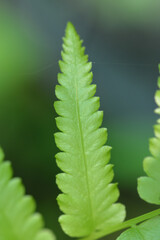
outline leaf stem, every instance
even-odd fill
[[[109,229],[102,231],[94,233],[94,237],[93,235],[88,237],[82,238],[79,240],[95,240],[110,234],[115,232],[118,231],[131,227],[134,225],[135,225],[149,219],[154,217],[160,214],[160,208],[156,210],[155,210],[140,216],[134,218],[121,223],[113,227],[112,227]]]

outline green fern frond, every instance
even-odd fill
[[[7,161],[3,162],[4,156],[2,149],[0,147],[0,239],[3,240],[55,240],[55,238],[51,231],[42,229],[43,225],[43,220],[40,214],[36,213],[33,213],[35,209],[35,203],[32,197],[28,196],[24,196],[25,191],[20,179],[18,178],[12,178],[11,180],[12,174],[12,170],[10,162]]]
[[[55,133],[55,140],[58,147],[61,151],[56,156],[57,165],[64,172],[57,175],[57,184],[62,192],[58,197],[59,208],[65,213],[59,219],[64,232],[73,237],[79,237],[90,236],[90,239],[94,239],[94,233],[106,229],[110,230],[124,220],[125,216],[125,209],[123,205],[119,203],[115,203],[120,195],[116,184],[111,183],[113,176],[112,164],[108,164],[110,157],[110,147],[104,145],[107,140],[107,130],[104,128],[100,128],[103,118],[103,112],[98,110],[100,105],[99,98],[94,96],[96,89],[96,85],[92,84],[92,72],[90,72],[92,65],[88,60],[88,56],[84,54],[85,50],[79,37],[73,25],[69,22],[66,29],[66,33],[63,46],[62,59],[59,63],[61,72],[58,76],[58,81],[60,85],[56,85],[56,95],[59,100],[54,103],[55,109],[60,116],[56,118],[56,122],[57,126],[61,132]]]
[[[154,127],[154,129],[155,137],[150,139],[149,144],[149,149],[152,156],[144,158],[143,166],[144,170],[148,176],[138,178],[138,192],[141,198],[147,202],[155,204],[160,205],[160,119],[158,119],[157,123]],[[158,108],[154,111],[158,114],[160,114],[160,90],[157,90],[155,96],[155,100],[158,106]],[[158,80],[158,86],[160,89],[160,77]]]
[[[160,217],[158,216],[156,217],[151,219],[137,226],[134,226],[131,228],[122,233],[117,239],[118,240],[153,240],[159,240],[160,238]]]

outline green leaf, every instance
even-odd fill
[[[144,170],[148,176],[138,178],[138,192],[141,198],[147,202],[155,204],[160,205],[160,120],[158,120],[156,126],[155,124],[154,129],[155,137],[150,139],[149,144],[149,149],[152,156],[151,157],[147,157],[144,159],[143,166]],[[160,90],[157,90],[155,96],[155,100],[158,106],[158,107],[155,112],[159,114],[160,114]],[[160,77],[158,80],[158,85],[160,88]]]
[[[96,85],[92,84],[92,73],[90,72],[92,65],[88,60],[88,56],[84,54],[85,49],[73,25],[68,23],[66,30],[63,47],[62,58],[64,60],[59,62],[60,68],[62,72],[58,76],[58,81],[60,85],[56,86],[56,95],[59,100],[54,103],[55,109],[60,116],[56,118],[56,122],[57,126],[61,132],[55,133],[55,140],[58,147],[61,151],[56,156],[57,165],[64,172],[57,175],[57,184],[62,192],[58,197],[58,203],[60,208],[64,214],[59,219],[64,232],[73,237],[94,236],[95,232],[105,229],[110,229],[124,220],[125,216],[125,209],[123,205],[119,203],[115,203],[120,195],[116,184],[111,183],[113,176],[112,164],[108,164],[110,159],[110,147],[104,145],[107,140],[107,130],[104,128],[100,128],[103,118],[103,112],[98,110],[100,105],[98,97],[94,97],[96,90]]]
[[[51,231],[43,229],[43,224],[44,226],[43,220],[40,214],[34,213],[35,207],[35,202],[31,196],[24,196],[25,190],[19,178],[12,178],[11,180],[12,174],[12,169],[10,164],[11,163],[7,161],[3,162],[4,156],[2,149],[0,147],[0,239],[3,240],[55,240],[55,238]]]
[[[153,218],[147,221],[146,221],[138,226],[134,226],[131,228],[122,233],[117,239],[118,240],[153,240],[159,240],[160,238],[160,216]]]

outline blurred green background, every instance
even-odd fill
[[[145,203],[139,199],[136,190],[137,178],[143,174],[142,163],[143,158],[149,154],[148,147],[148,139],[153,136],[152,126],[156,122],[156,117],[153,111],[156,106],[154,102],[154,94],[157,87],[158,67],[160,60],[160,1],[142,0],[130,1],[126,0],[21,0],[6,0],[5,7],[0,0],[0,137],[0,143],[6,154],[6,158],[12,160],[15,176],[20,176],[25,184],[27,194],[32,194],[36,200],[38,211],[44,214],[46,225],[55,231],[58,239],[69,239],[61,230],[57,220],[60,213],[56,201],[56,197],[59,192],[55,183],[55,176],[59,171],[56,166],[54,156],[57,151],[54,141],[53,134],[57,130],[55,124],[55,112],[53,108],[53,103],[55,99],[54,89],[57,81],[56,77],[59,70],[58,65],[64,31],[67,21],[72,21],[84,42],[89,59],[93,64],[94,81],[97,85],[97,94],[101,99],[101,108],[104,112],[104,119],[103,126],[108,127],[108,145],[112,146],[112,157],[111,161],[115,166],[115,181],[119,182],[121,193],[120,200],[127,206],[127,218],[134,217],[155,208]],[[117,234],[103,239],[116,239]]]

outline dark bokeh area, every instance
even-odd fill
[[[134,217],[155,208],[139,199],[136,188],[137,178],[143,174],[142,163],[143,158],[149,154],[148,145],[148,139],[153,136],[152,126],[156,121],[156,117],[153,111],[156,106],[154,102],[154,94],[157,87],[158,67],[160,60],[160,16],[159,12],[160,6],[160,1],[143,0],[139,1],[117,0],[60,0],[7,0],[5,6],[0,0],[0,144],[6,153],[6,159],[11,160],[14,170],[14,175],[22,178],[25,185],[27,194],[32,194],[36,200],[38,209],[44,216],[47,227],[53,229],[59,239],[69,239],[61,230],[57,220],[60,213],[56,202],[56,198],[59,192],[55,183],[55,176],[59,171],[55,162],[54,156],[57,151],[54,141],[53,133],[57,131],[54,119],[56,115],[52,105],[55,99],[54,89],[57,82],[57,74],[59,70],[58,63],[60,56],[63,35],[66,24],[69,20],[74,24],[86,47],[86,52],[89,56],[89,60],[93,62],[93,71],[94,77],[93,82],[97,84],[97,94],[101,100],[101,108],[104,112],[104,119],[103,126],[108,127],[108,145],[112,146],[112,156],[111,161],[115,166],[115,179],[119,184],[121,195],[120,199],[127,207],[127,218]],[[103,239],[115,239],[117,234]]]

